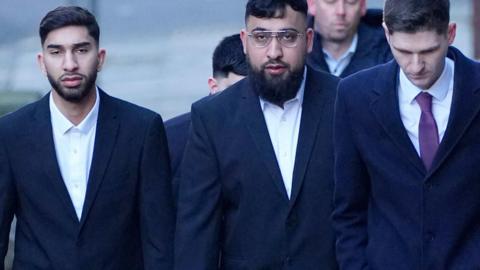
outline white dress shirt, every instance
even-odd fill
[[[450,59],[446,57],[446,63],[443,72],[436,82],[428,89],[421,89],[412,84],[408,79],[403,71],[400,69],[399,78],[399,87],[398,91],[399,99],[399,107],[402,121],[407,132],[418,154],[420,155],[419,140],[419,134],[418,130],[421,113],[420,107],[415,99],[418,94],[423,91],[427,92],[432,95],[432,112],[437,125],[439,140],[441,143],[448,123],[452,101],[454,76],[454,62]]]
[[[53,100],[52,94],[50,94],[50,108],[52,128],[57,160],[63,180],[69,193],[72,202],[79,220],[81,219],[82,212],[86,194],[89,173],[92,160],[95,138],[99,107],[99,94],[97,88],[96,93],[96,100],[92,109],[79,125],[75,126],[62,114],[55,104]]]
[[[293,174],[299,132],[301,119],[303,98],[305,85],[305,70],[302,84],[294,98],[285,102],[283,108],[264,100],[260,98],[260,102],[270,137],[281,173],[288,197],[290,198],[291,194]]]
[[[358,34],[355,34],[351,44],[349,48],[342,56],[337,59],[336,59],[328,52],[324,49],[323,48],[324,57],[325,55],[325,60],[329,68],[331,74],[336,76],[340,76],[340,74],[344,71],[351,61],[352,58],[356,50],[358,42]]]

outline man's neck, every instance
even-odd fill
[[[52,90],[52,97],[55,104],[58,109],[70,122],[76,126],[81,123],[92,109],[95,104],[96,98],[96,89],[92,89],[88,95],[85,98],[78,102],[71,102],[66,100],[60,96],[58,94],[55,90]]]
[[[336,60],[337,60],[342,56],[345,54],[352,44],[352,43],[354,36],[353,36],[340,42],[336,41],[326,40],[328,39],[322,39],[322,48],[326,51]]]

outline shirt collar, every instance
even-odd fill
[[[70,130],[70,129],[75,128],[82,133],[86,134],[96,125],[98,117],[100,97],[99,92],[97,87],[96,89],[96,97],[95,104],[87,115],[82,121],[81,123],[76,126],[67,119],[60,111],[56,105],[53,100],[52,93],[50,93],[49,102],[52,126],[55,133],[64,134]]]
[[[285,105],[290,103],[298,101],[300,103],[298,104],[303,104],[304,91],[305,87],[306,75],[306,66],[304,69],[302,82],[298,91],[295,97],[289,100],[284,103]],[[270,106],[278,106],[271,103],[272,102],[267,101],[260,97],[260,102],[262,110],[263,111],[267,105]]]
[[[410,82],[405,74],[402,69],[400,69],[399,78],[400,86],[402,90],[403,94],[403,100],[412,103],[415,99],[418,94],[423,91],[428,91],[428,93],[432,95],[434,99],[441,101],[445,99],[449,90],[453,89],[454,67],[454,61],[446,57],[444,69],[442,73],[435,83],[428,89],[421,89],[416,86]]]

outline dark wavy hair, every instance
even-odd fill
[[[43,45],[47,36],[50,32],[63,27],[70,26],[85,26],[87,29],[90,36],[99,44],[100,31],[99,26],[94,15],[87,10],[81,7],[75,6],[61,6],[47,13],[40,23],[39,29],[39,33],[42,45]]]

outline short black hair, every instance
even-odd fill
[[[96,41],[97,45],[99,44],[100,31],[99,26],[94,15],[87,10],[81,7],[75,6],[61,6],[47,13],[40,23],[39,32],[42,46],[45,41],[47,36],[51,31],[68,26],[85,26],[87,29],[90,36]]]
[[[284,16],[287,5],[291,7],[292,9],[305,15],[305,19],[307,16],[308,8],[306,0],[249,0],[246,5],[245,18],[246,22],[249,16],[253,16],[259,18],[281,18]]]
[[[413,33],[419,31],[430,30],[434,30],[439,34],[446,34],[448,30],[448,26],[450,19],[450,13],[449,15],[450,5],[449,0],[386,0],[384,8],[384,21],[390,33],[399,32]]]
[[[243,51],[243,46],[239,34],[235,34],[230,36],[225,37],[217,46],[214,51],[212,59],[213,77],[217,78],[221,77],[226,78],[230,72],[232,72],[238,75],[247,76],[247,65],[245,55]]]

